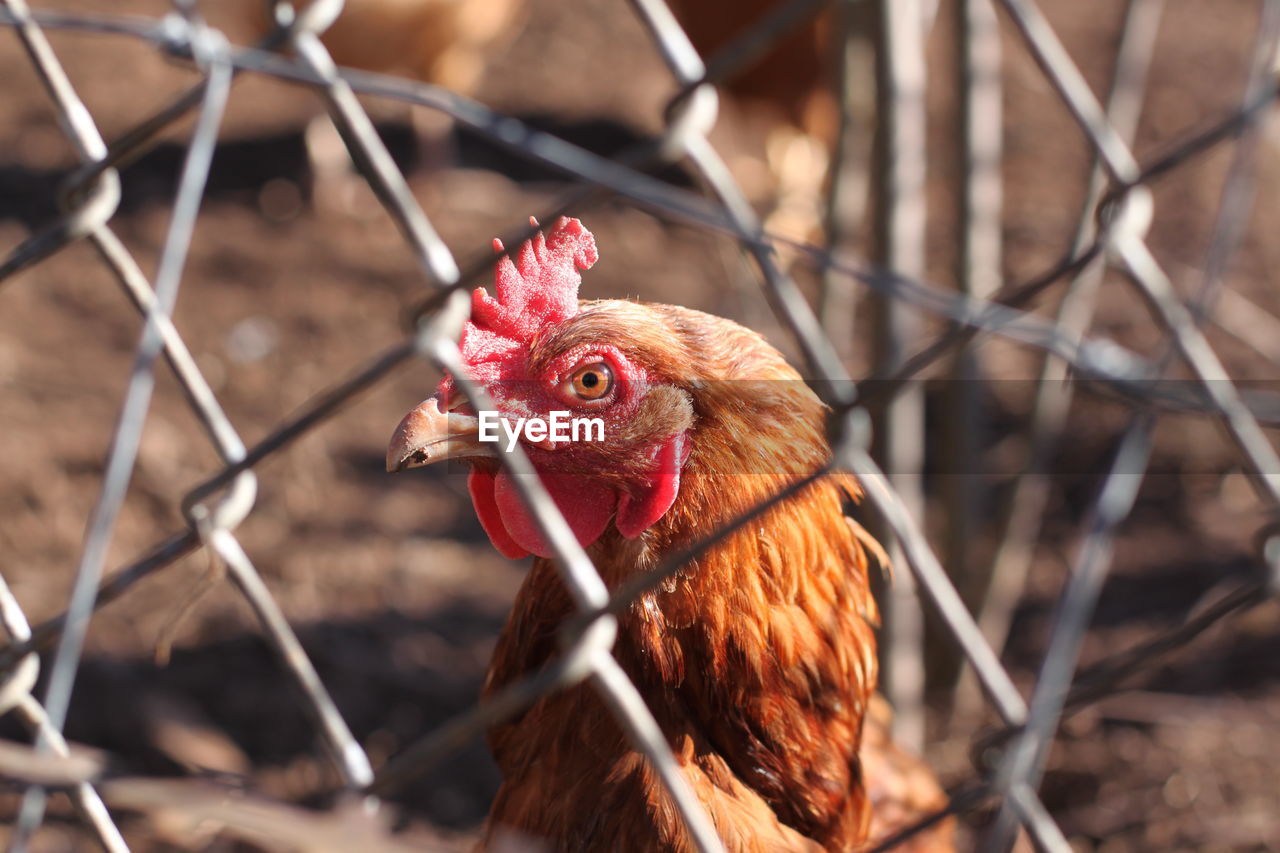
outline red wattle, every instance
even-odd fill
[[[553,553],[519,494],[512,476],[503,470],[496,475],[473,471],[467,481],[474,506],[483,527],[497,550],[509,558],[520,558],[530,553],[550,558]],[[613,515],[617,499],[613,489],[586,476],[540,472],[541,482],[565,517],[578,542],[585,547],[602,535]]]
[[[468,487],[477,516],[495,548],[504,556],[510,559],[518,559],[527,556],[529,551],[521,547],[509,534],[503,522],[495,497],[496,486],[494,474],[473,469],[468,476]]]
[[[616,527],[625,538],[634,539],[651,526],[669,510],[679,491],[681,470],[687,458],[685,436],[681,434],[672,437],[659,446],[653,460],[653,468],[644,486],[632,494],[624,494],[620,499],[617,510]]]

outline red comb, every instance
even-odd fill
[[[495,272],[496,300],[480,287],[473,292],[471,319],[464,328],[461,342],[462,356],[478,380],[489,381],[511,373],[504,369],[511,361],[507,354],[525,344],[544,326],[562,321],[576,314],[581,278],[578,271],[588,269],[599,259],[594,238],[578,219],[563,217],[544,235],[540,233],[524,243],[514,254],[498,260]],[[494,249],[503,252],[501,240],[494,239]],[[530,218],[531,225],[537,226],[536,219]]]

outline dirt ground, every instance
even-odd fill
[[[460,476],[428,470],[391,478],[383,472],[384,445],[399,417],[436,385],[433,369],[413,362],[259,467],[258,504],[238,533],[375,766],[475,702],[491,649],[524,569],[493,551],[471,511]],[[237,80],[174,320],[241,435],[250,443],[405,335],[408,309],[428,293],[412,255],[365,186],[339,177],[317,186],[308,168],[303,125],[322,108],[316,96],[292,85],[248,76]],[[1224,623],[1131,681],[1133,688],[1070,717],[1051,757],[1042,797],[1078,851],[1280,849],[1280,635],[1273,601]],[[199,553],[152,577],[95,617],[66,732],[72,740],[105,750],[118,772],[166,776],[215,771],[269,796],[311,805],[335,780],[315,733],[240,598],[224,583],[174,618],[212,567]],[[76,244],[0,287],[0,570],[34,623],[63,609],[139,330],[138,316],[88,245]],[[1218,595],[1258,572],[1257,532],[1267,523],[1218,424],[1189,415],[1162,418],[1154,464],[1116,547],[1115,564],[1084,648],[1086,665],[1179,623],[1206,595]],[[532,0],[528,25],[487,68],[477,99],[606,155],[655,133],[674,86],[627,4],[602,0]],[[1015,282],[1050,266],[1068,246],[1089,167],[1083,138],[1005,22],[1005,276]],[[582,295],[673,302],[733,317],[793,352],[734,245],[612,200],[580,213],[599,239],[601,262],[586,278]],[[368,103],[423,206],[463,264],[486,252],[489,238],[554,205],[567,182],[467,134],[455,137],[455,166],[429,169],[401,105]],[[1256,4],[1187,0],[1167,6],[1136,151],[1142,160],[1230,110],[1239,97],[1257,18]],[[1088,504],[1130,409],[1083,391],[1058,456],[1046,525],[1004,659],[1029,692]],[[0,29],[0,254],[56,215],[55,192],[75,161],[16,38]],[[107,565],[122,566],[183,525],[179,501],[218,464],[172,377],[163,369],[133,479]],[[54,33],[50,39],[107,139],[113,139],[197,78],[190,70],[127,38]],[[1185,293],[1199,284],[1230,149],[1222,146],[1156,183],[1152,248]],[[396,798],[411,839],[463,844],[481,823],[499,779],[483,743],[471,743]],[[987,342],[980,351],[992,385],[981,465],[988,474],[979,552],[988,551],[1000,505],[1019,466],[1036,358],[1006,342]],[[930,280],[953,282],[956,166],[949,3],[931,39]],[[124,199],[112,226],[151,274],[166,233],[187,123],[123,173]],[[1280,262],[1277,137],[1263,139],[1254,212],[1225,284],[1271,314],[1280,314],[1272,277]],[[1096,92],[1108,81],[1123,5],[1046,0],[1042,5]],[[1125,280],[1110,277],[1093,331],[1148,355],[1160,352],[1161,334]],[[952,716],[941,688],[934,694],[929,756],[948,787],[971,778],[969,741],[990,719]],[[715,137],[740,175],[759,173],[760,123],[729,106]],[[143,849],[239,847],[124,816],[127,834]],[[1214,327],[1209,334],[1234,376],[1269,381],[1276,366]],[[61,799],[38,850],[91,849]],[[157,13],[160,0],[44,0],[36,8]],[[855,375],[867,374],[865,310],[847,348]],[[940,533],[942,476],[929,478],[930,530]],[[0,824],[11,821],[18,799],[0,786]],[[162,666],[155,649],[170,634],[173,656]],[[964,825],[980,827],[991,814],[979,810]],[[799,269],[801,284],[814,293],[813,273]],[[17,725],[0,720],[0,732],[18,739]],[[663,176],[691,186],[679,169]],[[1040,304],[1047,315],[1061,289]]]

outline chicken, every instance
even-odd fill
[[[402,75],[469,96],[479,87],[488,59],[518,33],[525,18],[525,0],[346,0],[339,15],[320,37],[336,64],[361,70]],[[322,208],[350,210],[364,187],[355,178],[346,146],[328,118],[317,116],[308,123],[304,136],[312,178],[312,192]],[[437,111],[414,107],[406,113],[416,135],[418,159],[429,169],[440,169],[456,162],[451,119]],[[254,42],[266,34],[272,22],[263,0],[219,0],[208,3],[210,16],[233,23],[232,30],[249,29]],[[298,11],[307,8],[314,0],[283,0]]]
[[[767,171],[774,185],[768,189],[753,187],[751,173],[738,173],[755,201],[766,204],[766,229],[797,241],[817,240],[823,216],[823,192],[830,158],[838,136],[839,112],[834,90],[835,74],[834,13],[815,10],[807,19],[773,41],[767,50],[720,83],[721,89],[747,111],[763,115],[770,125],[765,142]],[[703,60],[709,60],[784,4],[777,0],[667,0],[673,12]]]
[[[346,0],[340,15],[321,37],[337,64],[372,71],[404,74],[466,94],[474,91],[484,68],[485,54],[513,31],[522,18],[523,0],[488,0],[478,3],[461,0]],[[305,0],[289,0],[297,9],[310,4]]]
[[[948,800],[931,771],[920,759],[906,752],[892,741],[892,711],[882,696],[872,696],[863,725],[863,736],[859,754],[871,805],[870,846],[886,841],[947,807]],[[896,853],[951,853],[955,850],[952,821],[943,820],[894,844],[891,849]]]
[[[778,118],[828,143],[833,141],[838,117],[833,95],[831,25],[831,13],[814,11],[807,19],[773,41],[767,50],[721,83],[722,88],[735,98],[771,112]],[[781,6],[778,0],[737,0],[729,3],[704,0],[668,0],[668,4],[690,40],[704,60],[710,60]]]
[[[543,484],[612,590],[827,462],[823,406],[784,359],[757,334],[726,320],[679,307],[612,300],[578,302],[579,274],[598,259],[594,238],[577,220],[563,219],[497,264],[496,299],[478,288],[460,344],[467,370],[487,389],[504,419],[548,417],[554,410],[602,420],[604,435],[574,442],[529,435],[522,443]],[[797,493],[631,604],[620,616],[614,655],[643,695],[692,787],[730,851],[853,850],[869,838],[874,797],[891,788],[867,778],[858,752],[876,683],[876,606],[867,581],[873,559],[882,555],[874,540],[842,513],[842,502],[861,493],[848,475],[832,475]],[[543,840],[552,850],[681,851],[693,849],[689,835],[655,774],[589,685],[545,695],[523,713],[492,728],[488,740],[504,778],[488,820],[487,844],[507,833]],[[535,555],[494,653],[484,689],[487,696],[547,665],[559,655],[559,631],[575,611],[544,538],[480,430],[487,413],[472,411],[449,376],[434,394],[407,415],[394,433],[386,460],[390,471],[456,458],[469,462],[468,487],[478,518],[496,548],[510,558]],[[931,776],[926,774],[913,801],[929,809],[946,803]],[[881,737],[875,766],[897,773],[906,759]],[[949,850],[950,825],[937,830],[938,845],[917,850]]]

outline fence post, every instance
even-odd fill
[[[1000,33],[991,0],[960,0],[954,33],[956,41],[959,156],[957,197],[958,247],[956,279],[959,292],[966,297],[987,298],[998,289],[1001,279],[1002,239],[1002,99]],[[976,344],[970,343],[955,353],[944,397],[945,417],[941,491],[946,520],[944,555],[948,569],[971,610],[985,585],[985,574],[975,562],[973,547],[988,496],[978,459],[981,443],[983,380]],[[949,649],[940,663],[949,682],[959,658]]]
[[[878,0],[876,33],[877,119],[873,159],[875,210],[874,254],[878,262],[898,275],[914,279],[923,279],[926,213],[925,203],[926,119],[923,8],[920,0]],[[894,734],[906,747],[919,750],[924,738],[923,622],[913,581],[906,572],[898,572],[883,602],[882,688],[895,708]],[[920,520],[924,507],[920,476],[922,471],[924,398],[919,384],[909,384],[874,414],[874,454],[910,513]],[[919,320],[912,308],[891,297],[878,295],[873,302],[876,373],[888,374],[900,366],[919,335]],[[899,563],[896,546],[890,549],[890,558]]]

